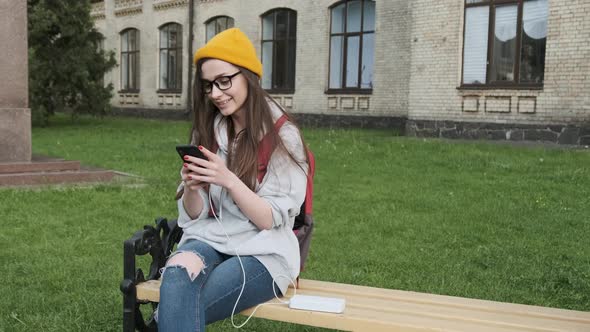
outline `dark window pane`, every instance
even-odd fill
[[[294,89],[295,85],[295,68],[296,48],[296,44],[294,40],[293,40],[288,43],[288,61],[287,65],[286,88]]]
[[[135,53],[131,53],[130,56],[129,75],[129,89],[134,89],[136,86],[136,62],[137,64]]]
[[[287,41],[281,40],[274,42],[277,48],[275,52],[274,67],[275,71],[273,77],[273,88],[277,89],[285,87],[287,63],[286,42]]]
[[[216,29],[215,27],[216,34],[220,32],[225,30],[227,27],[227,18],[223,17],[224,18],[218,18],[216,21]]]
[[[375,1],[365,1],[364,3],[363,16],[363,31],[372,31],[374,30],[375,22]]]
[[[275,39],[286,39],[287,37],[288,16],[288,12],[285,10],[280,10],[276,12],[276,24]]]
[[[172,50],[169,54],[169,76],[170,74],[169,80],[168,80],[171,87],[171,88],[175,88],[176,82],[176,70],[177,63],[176,52]]]
[[[347,11],[347,24],[346,28],[347,32],[359,32],[361,27],[361,1],[356,0],[354,1],[349,1]]]
[[[128,71],[129,73],[129,63],[128,54],[126,53],[122,54],[121,61],[121,88],[124,90],[129,88]]]
[[[181,24],[171,23],[164,26],[160,29],[160,40],[159,63],[159,89],[180,89],[182,84],[182,78],[181,74],[182,70],[182,62],[179,57],[182,53],[182,28]]]
[[[130,51],[134,51],[137,50],[137,40],[136,31],[134,30],[130,30],[129,33],[129,49]]]
[[[139,84],[139,50],[139,32],[135,29],[129,29],[121,34],[121,67],[120,71],[121,75],[121,89],[125,90],[132,89],[137,89]]]
[[[495,23],[493,47],[493,55],[490,75],[491,73],[490,81],[514,81],[514,73],[516,45],[517,5],[509,5],[507,6],[499,6],[495,8]]]
[[[344,24],[345,20],[344,15],[344,11],[346,3],[337,6],[332,9],[332,14],[331,18],[332,22],[331,27],[331,33],[343,33],[344,31]]]
[[[175,83],[175,88],[177,89],[181,89],[182,87],[182,49],[178,49],[176,52],[176,60],[177,58],[176,67]]]
[[[206,26],[206,41],[209,41],[214,35],[215,37],[215,21],[210,21]]]
[[[545,53],[547,32],[547,19],[548,13],[547,0],[538,0],[534,1],[524,2],[523,11],[522,43],[521,50],[520,75],[520,82],[542,83],[544,78]]]
[[[176,29],[172,30],[171,28],[169,35],[169,48],[175,48],[179,45],[177,45],[178,33]]]
[[[360,38],[357,36],[347,37],[347,43],[346,78],[346,87],[358,87],[358,80],[359,58],[359,46]]]
[[[296,27],[297,17],[296,12],[289,12],[289,38],[293,38],[292,39],[296,38]]]
[[[215,34],[217,34],[222,31],[223,31],[225,27],[227,22],[226,22],[225,18],[219,18],[215,20]]]
[[[278,9],[271,12],[262,17],[262,34],[263,38],[261,47],[263,68],[262,87],[265,89],[291,89],[294,85],[295,52],[296,22],[296,15],[294,11],[282,9]]]

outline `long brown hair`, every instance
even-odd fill
[[[269,101],[275,104],[288,118],[289,122],[296,126],[295,122],[279,104],[261,87],[258,76],[246,68],[236,66],[247,81],[248,92],[244,107],[246,121],[244,130],[236,137],[233,121],[229,118],[225,118],[228,137],[228,156],[227,163],[228,169],[235,173],[251,190],[255,192],[258,168],[257,158],[260,140],[266,135],[270,135],[271,151],[288,154],[289,159],[305,171],[300,164],[308,161],[306,145],[301,134],[302,145],[305,150],[303,160],[298,160],[285,146],[277,131],[274,130],[274,123],[271,113]],[[203,146],[210,150],[214,145],[215,140],[214,129],[214,120],[220,112],[203,92],[201,67],[204,61],[209,60],[205,58],[197,62],[195,79],[193,87],[192,127],[189,136],[190,144]],[[183,188],[176,195],[177,200],[183,195]]]

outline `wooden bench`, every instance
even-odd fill
[[[590,312],[585,312],[472,299],[369,287],[301,279],[299,285],[298,294],[346,298],[346,308],[343,314],[335,314],[289,309],[285,304],[260,307],[253,317],[346,331],[464,331],[468,332],[505,331],[545,331],[590,331]],[[159,301],[159,290],[160,282],[156,277],[150,280],[140,281],[130,287],[123,281],[122,289],[126,295],[133,294],[134,309],[141,303],[149,303],[153,305]],[[129,322],[131,315],[124,317],[124,331],[140,330],[154,331],[155,325],[153,321],[145,322],[133,314],[133,321]],[[166,221],[159,220],[159,231],[154,230],[147,233],[156,234],[162,232],[166,226]],[[252,308],[240,314],[250,315]],[[289,289],[287,297],[292,295],[294,289]],[[167,235],[174,235],[174,231],[169,229]],[[171,245],[170,241],[164,240],[164,245]],[[124,307],[126,315],[131,307]],[[143,243],[151,243],[144,238]]]

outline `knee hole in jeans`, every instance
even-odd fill
[[[175,253],[169,258],[164,267],[161,271],[161,275],[163,275],[166,268],[171,267],[177,267],[184,268],[187,272],[187,273],[192,282],[206,266],[202,257],[196,253],[188,251],[181,251]]]

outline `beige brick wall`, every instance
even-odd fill
[[[262,0],[256,1],[227,0],[202,3],[198,6],[195,35],[195,44],[200,48],[205,42],[205,33],[204,24],[209,18],[224,14],[235,19],[235,26],[243,30],[251,38],[260,56],[260,40],[261,32],[260,15],[274,8],[288,8],[297,11],[297,40],[295,93],[291,95],[279,95],[275,97],[294,112],[303,113],[355,114],[366,115],[387,115],[406,116],[408,103],[409,56],[408,39],[408,2],[404,0],[377,1],[376,7],[375,58],[374,86],[372,95],[328,95],[324,93],[328,85],[329,58],[330,6],[337,2],[330,0],[304,1],[298,0]]]
[[[511,123],[551,123],[560,124],[590,121],[590,22],[587,18],[590,14],[590,1],[585,0],[571,1],[549,1],[549,14],[544,86],[542,90],[514,90],[509,89],[487,90],[465,90],[457,89],[461,83],[462,50],[463,44],[463,0],[437,2],[430,0],[416,0],[412,6],[412,59],[409,95],[410,105],[408,118],[422,120],[448,120]]]
[[[227,0],[199,5],[197,14],[196,47],[201,47],[205,41],[205,35],[204,22],[210,18],[219,15],[226,15],[234,18],[236,26],[245,32],[252,41],[260,58],[261,30],[260,15],[274,8],[288,8],[297,11],[297,37],[295,94],[291,95],[276,96],[287,106],[291,105],[291,111],[308,113],[321,112],[326,109],[326,97],[323,92],[327,83],[328,68],[326,64],[328,60],[328,36],[325,32],[329,25],[327,5],[329,1],[306,1],[290,0],[277,2],[272,0],[261,0],[254,2],[248,2],[237,0]]]
[[[409,105],[409,90],[411,55],[410,43],[411,39],[411,14],[410,9],[412,1],[400,0],[386,0],[376,2],[376,28],[374,88],[372,97],[375,107],[372,111],[373,114],[408,117]]]
[[[139,30],[140,38],[140,92],[136,94],[117,93],[121,89],[120,76],[120,65],[105,76],[105,83],[113,83],[115,91],[111,104],[118,107],[126,107],[184,109],[186,104],[186,88],[188,77],[187,65],[189,60],[186,48],[188,44],[188,0],[107,0],[102,4],[95,4],[93,14],[95,18],[95,25],[106,38],[104,45],[105,50],[115,50],[117,62],[120,63],[120,32],[127,28],[135,28]],[[161,94],[157,92],[159,85],[159,58],[158,53],[159,33],[158,29],[161,25],[172,22],[181,24],[183,28],[183,94]]]
[[[280,95],[274,96],[293,112],[357,115],[376,115],[407,116],[410,54],[409,41],[409,3],[403,0],[377,1],[376,7],[374,87],[372,95],[328,95],[324,93],[328,86],[330,14],[329,7],[338,1],[326,0],[310,1],[288,0],[271,0],[247,1],[241,0],[195,1],[194,51],[205,43],[205,22],[214,16],[225,15],[234,18],[236,26],[243,30],[252,40],[260,56],[260,15],[273,8],[288,8],[297,11],[297,41],[295,93],[291,95]],[[133,27],[139,29],[141,37],[141,74],[140,93],[136,95],[116,94],[112,102],[114,106],[153,108],[181,108],[185,106],[186,91],[171,103],[160,103],[161,96],[156,93],[158,80],[157,28],[165,22],[176,22],[183,25],[184,39],[188,40],[187,1],[153,0],[106,0],[103,4],[95,5],[96,26],[107,38],[104,47],[120,53],[119,34],[124,28]],[[106,81],[114,84],[116,90],[120,90],[120,75],[119,67],[106,76]],[[155,11],[154,6],[165,2],[182,4]],[[183,82],[186,88],[188,74],[185,68]]]
[[[214,16],[225,15],[234,18],[236,27],[241,28],[252,40],[259,54],[261,29],[260,15],[273,8],[288,8],[297,11],[297,42],[295,94],[275,96],[294,113],[401,116],[419,120],[448,120],[482,122],[519,123],[574,123],[590,120],[590,19],[590,0],[550,1],[544,89],[540,90],[460,90],[462,64],[464,0],[437,1],[433,0],[376,0],[375,61],[372,95],[329,95],[325,93],[328,87],[330,14],[329,7],[337,2],[332,0],[195,0],[194,51],[205,43],[205,22]],[[106,35],[105,48],[119,52],[119,32],[128,27],[139,28],[141,36],[141,92],[136,95],[116,94],[112,102],[114,106],[153,108],[184,108],[188,73],[186,47],[188,39],[188,0],[106,0],[102,10],[95,4],[96,26]],[[183,25],[185,45],[183,64],[183,93],[178,95],[162,95],[157,93],[158,73],[158,26],[168,22],[176,22]],[[106,82],[113,82],[117,91],[120,87],[119,66],[106,77]]]
[[[590,0],[575,0],[571,1],[549,1],[548,43],[546,57],[545,85],[542,97],[539,98],[540,115],[550,121],[559,121],[568,123],[579,121],[585,121],[590,122],[590,19]]]

